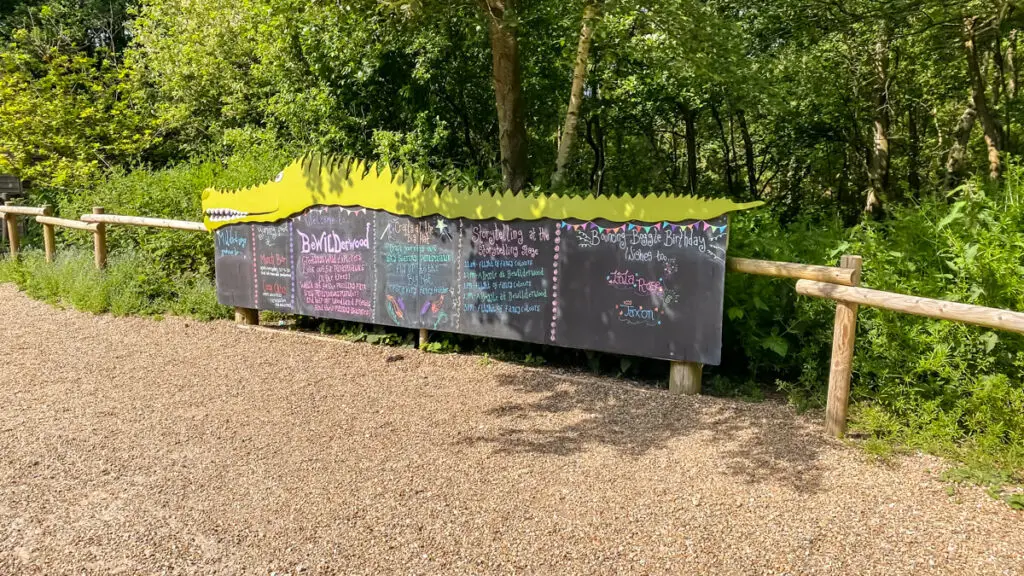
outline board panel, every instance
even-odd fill
[[[468,334],[540,343],[547,342],[552,318],[552,276],[555,252],[554,237],[555,223],[551,221],[525,221],[503,222],[496,220],[462,220],[462,253],[460,279],[461,303],[459,319],[461,332]]]
[[[294,259],[293,255],[292,222],[287,221],[274,224],[253,224],[256,250],[255,259],[258,307],[261,309],[287,313],[295,310],[295,277],[293,267]]]
[[[449,220],[437,215],[418,219],[363,208],[317,207],[275,224],[233,225],[215,231],[218,300],[227,305],[320,317],[453,332],[655,358],[713,364],[720,362],[725,261],[728,239],[728,217],[706,221],[648,224],[572,220],[550,221]]]
[[[353,210],[334,206],[311,209],[293,220],[293,250],[295,255],[296,299],[296,312],[304,315],[364,322],[375,321],[374,292],[374,214],[365,209]]]
[[[410,328],[429,328],[435,330],[455,330],[457,323],[457,279],[459,264],[459,224],[440,218],[419,219],[379,212],[376,223],[377,234],[376,265],[378,279],[376,297],[379,323]]]
[[[241,224],[218,229],[214,234],[216,284],[218,301],[223,305],[246,308],[257,308],[255,293],[256,280],[254,274],[253,224]]]
[[[555,343],[564,346],[656,358],[714,364],[720,361],[722,312],[727,238],[727,218],[711,221],[694,221],[643,226],[602,221],[567,221],[560,223],[557,235],[559,248]]]

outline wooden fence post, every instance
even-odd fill
[[[700,394],[702,385],[702,371],[703,365],[698,363],[680,362],[671,362],[669,385],[669,390],[672,394],[695,395]]]
[[[46,262],[51,263],[54,261],[55,253],[55,241],[54,228],[52,224],[42,224],[45,255]],[[43,205],[43,216],[53,216],[53,210],[51,205]]]
[[[827,434],[837,438],[843,437],[846,430],[847,416],[856,332],[858,304],[838,302],[835,317],[832,354],[830,370],[825,429]],[[841,268],[854,269],[853,286],[859,286],[863,260],[860,256],[844,255],[841,260]]]
[[[104,269],[106,265],[107,255],[107,250],[105,230],[105,223],[98,223],[94,236],[94,250],[95,264],[98,269]],[[92,214],[103,214],[105,209],[101,207],[93,207]]]
[[[255,309],[244,308],[240,307],[235,307],[235,323],[241,325],[259,325],[259,311]]]
[[[18,258],[20,245],[19,240],[19,233],[17,225],[17,217],[13,214],[5,214],[5,219],[9,242],[10,254],[11,258],[14,259]],[[9,200],[4,203],[9,206],[15,203]]]
[[[424,328],[419,329],[418,342],[418,347],[422,349],[424,345],[428,344],[429,338],[429,331]]]

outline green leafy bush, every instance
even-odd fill
[[[854,430],[875,438],[1006,469],[1024,471],[1024,339],[1019,335],[869,308],[860,308],[852,393]],[[1013,310],[1024,310],[1024,174],[1023,168],[1011,166],[1001,190],[972,181],[944,198],[924,198],[911,207],[893,209],[888,219],[845,230],[838,221],[812,212],[781,228],[770,208],[735,217],[733,255],[809,263],[836,264],[841,254],[861,254],[864,258],[863,285],[882,290]],[[822,406],[826,396],[834,311],[833,302],[796,296],[792,282],[732,274],[727,279],[723,375],[737,389],[754,382],[775,383],[798,407]]]
[[[41,252],[30,251],[23,254],[18,262],[7,259],[0,260],[0,282],[14,282],[31,297],[57,305],[69,305],[81,310],[98,314],[108,312],[118,316],[135,315],[153,316],[168,313],[210,320],[230,317],[231,309],[217,303],[214,285],[208,278],[191,273],[175,274],[162,267],[160,261],[143,253],[127,252],[113,255],[104,271],[95,269],[92,252],[72,249],[60,253],[53,264],[47,263]]]
[[[51,190],[38,194],[35,203],[49,202],[57,206],[61,215],[74,220],[91,211],[93,206],[103,206],[106,213],[198,221],[202,219],[201,193],[209,187],[236,188],[266,182],[294,157],[292,151],[269,148],[255,148],[229,158],[226,162],[211,160],[196,161],[159,171],[139,169],[131,172],[116,170],[94,188],[81,190]],[[160,263],[160,267],[173,274],[194,273],[211,276],[213,252],[211,235],[173,230],[111,225],[107,229],[108,249],[112,252],[130,252],[143,255]],[[58,229],[58,244],[86,248],[91,246],[91,236],[75,230]]]

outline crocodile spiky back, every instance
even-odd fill
[[[212,230],[224,225],[240,222],[274,222],[299,213],[315,205],[356,206],[414,217],[440,215],[446,218],[517,220],[553,219],[607,220],[614,222],[646,222],[710,220],[726,213],[760,206],[760,202],[738,203],[725,199],[667,195],[577,196],[558,194],[531,194],[478,190],[424,183],[425,179],[413,171],[400,168],[394,171],[388,164],[313,153],[306,155],[292,163],[273,181],[236,191],[207,190],[202,194],[207,227]]]

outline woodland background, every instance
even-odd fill
[[[199,192],[207,186],[241,186],[266,180],[302,151],[320,150],[415,167],[432,177],[470,185],[581,194],[690,193],[765,200],[767,206],[734,218],[731,254],[798,262],[835,264],[844,252],[864,256],[866,286],[1024,311],[1024,170],[1019,161],[1024,123],[1020,66],[1024,7],[1012,0],[454,0],[239,0],[59,0],[48,2],[0,0],[0,171],[24,178],[33,204],[49,202],[71,218],[98,204],[113,213],[200,219]],[[955,457],[969,464],[964,476],[997,485],[1024,480],[1024,339],[1013,335],[865,309],[861,311],[854,386],[854,428],[873,452],[914,447]],[[755,398],[782,393],[801,408],[821,406],[827,381],[833,305],[795,297],[791,283],[733,275],[727,281],[724,363],[707,373],[713,392]],[[52,267],[32,258],[4,265],[0,277],[16,281],[35,295],[99,311],[158,314],[168,311],[214,317],[225,313],[210,299],[210,240],[179,233],[116,229],[110,239],[119,256],[107,274],[94,273],[73,251]],[[468,348],[640,377],[661,376],[664,368],[633,359],[451,338],[441,349]],[[72,231],[61,243],[88,242]]]

